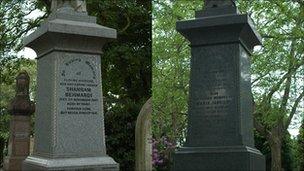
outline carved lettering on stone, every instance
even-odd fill
[[[79,115],[87,114],[85,115],[94,114],[98,114],[100,109],[98,106],[100,102],[98,96],[98,92],[101,91],[99,86],[97,66],[97,61],[94,60],[94,58],[69,57],[68,57],[66,57],[60,65],[60,71],[59,88],[60,92],[59,94],[60,114],[81,114]]]

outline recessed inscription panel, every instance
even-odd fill
[[[192,48],[191,75],[190,92],[189,115],[193,115],[189,119],[189,125],[193,125],[188,130],[188,134],[193,137],[190,143],[196,146],[198,145],[211,146],[217,145],[216,141],[219,145],[225,141],[226,144],[232,143],[233,138],[236,134],[237,126],[235,116],[237,113],[237,83],[237,67],[235,63],[235,54],[231,47],[235,45],[219,45],[215,46]]]
[[[104,124],[103,119],[102,92],[101,85],[100,56],[97,55],[66,53],[63,52],[58,55],[56,77],[57,78],[56,83],[57,94],[55,94],[57,101],[55,108],[57,112],[54,117],[54,122],[53,126],[55,131],[53,132],[54,136],[53,143],[54,141],[55,157],[68,156],[72,157],[87,156],[95,156],[105,154],[105,147],[103,133]]]
[[[84,115],[97,114],[100,110],[98,107],[99,99],[98,95],[100,95],[100,90],[98,85],[97,76],[97,65],[95,61],[89,58],[76,57],[78,58],[68,58],[61,61],[60,66],[59,75],[60,73],[59,85],[58,89],[60,90],[58,95],[60,106],[59,110],[59,114],[66,114],[71,115],[75,114]]]
[[[193,82],[192,86],[194,92],[192,98],[193,102],[192,109],[201,111],[205,116],[213,116],[217,115],[221,116],[229,114],[229,104],[231,103],[233,96],[229,95],[229,88],[234,85],[231,79],[233,73],[231,69],[227,64],[223,63],[215,62],[211,62],[208,67],[196,66],[198,67],[193,68],[192,72],[197,75],[196,81]]]

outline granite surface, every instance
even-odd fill
[[[265,159],[261,152],[254,147],[253,130],[251,85],[250,66],[250,56],[255,45],[261,44],[261,39],[259,35],[256,31],[250,18],[247,14],[238,14],[237,9],[233,6],[216,7],[211,11],[201,13],[196,19],[185,21],[179,21],[176,26],[178,31],[189,40],[191,49],[191,62],[188,117],[188,124],[186,141],[183,147],[177,150],[174,154],[173,170],[230,170],[241,171],[265,170]],[[225,8],[224,12],[219,8]]]
[[[33,49],[37,54],[38,73],[37,80],[37,108],[35,126],[35,138],[33,154],[24,161],[23,170],[119,170],[119,166],[106,152],[104,128],[104,119],[102,95],[101,70],[100,62],[102,53],[102,48],[104,44],[112,39],[116,38],[116,30],[96,24],[96,18],[89,16],[85,13],[79,13],[67,8],[62,10],[57,10],[33,33],[23,40],[24,45]]]

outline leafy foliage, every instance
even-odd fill
[[[8,111],[7,108],[11,101],[15,95],[15,78],[18,74],[20,71],[25,70],[29,73],[30,77],[30,90],[31,94],[30,95],[32,99],[32,101],[35,96],[36,84],[36,62],[33,60],[26,59],[22,58],[17,58],[12,59],[8,58],[2,58],[4,59],[0,59],[0,91],[0,146],[0,151],[1,149],[0,158],[0,166],[2,165],[3,155],[8,151],[4,151],[4,153],[2,153],[6,144],[8,143],[9,132],[8,127],[9,129],[9,124],[10,116]]]
[[[190,52],[185,39],[175,31],[175,23],[179,20],[191,18],[194,14],[194,10],[199,9],[201,5],[199,1],[176,1],[172,2],[168,1],[154,1],[153,6],[153,47],[153,92],[153,111],[154,113],[152,121],[153,131],[153,135],[157,140],[165,136],[171,140],[175,140],[179,143],[183,143],[183,138],[185,134],[187,102],[189,75]]]
[[[7,58],[8,53],[12,53],[21,49],[21,38],[27,34],[28,32],[37,27],[40,23],[42,19],[46,17],[47,13],[44,15],[37,18],[33,19],[29,16],[36,10],[40,10],[44,9],[44,5],[43,1],[25,0],[2,0],[0,3],[0,17],[1,21],[0,26],[0,58]]]
[[[262,118],[263,122],[271,127],[277,123],[277,120],[284,119],[288,120],[294,116],[293,114],[289,115],[292,110],[292,105],[301,94],[304,87],[300,83],[303,78],[304,68],[303,69],[304,61],[303,52],[304,48],[303,44],[304,38],[303,20],[304,12],[303,2],[300,1],[291,3],[284,1],[271,2],[267,0],[257,2],[240,1],[240,9],[243,11],[248,11],[254,20],[259,31],[263,38],[263,47],[256,51],[256,52],[252,58],[253,84],[253,92],[257,105],[261,105],[257,109],[257,113],[261,112],[265,113]],[[303,109],[303,106],[299,106],[299,110]],[[286,127],[290,126],[287,122],[285,126]]]
[[[107,152],[112,157],[119,163],[122,170],[134,170],[135,158],[135,129],[136,119],[140,111],[141,107],[151,95],[151,21],[150,17],[151,9],[151,4],[149,1],[123,0],[114,1],[110,0],[104,1],[92,0],[87,3],[89,14],[97,16],[97,20],[100,24],[117,29],[118,33],[118,39],[104,47],[104,53],[101,58],[102,64],[103,95],[104,95],[106,104],[105,105],[106,112],[105,117]]]
[[[22,0],[12,0],[14,1],[6,0],[2,0],[0,3],[0,17],[1,21],[0,26],[0,155],[0,166],[2,165],[3,157],[3,153],[4,148],[7,143],[9,134],[8,130],[9,126],[9,114],[7,108],[10,102],[15,95],[15,78],[21,70],[26,70],[29,74],[31,79],[30,86],[30,95],[33,101],[35,97],[36,83],[36,61],[22,58],[17,58],[16,52],[21,49],[21,41],[22,37],[29,33],[34,28],[38,27],[41,21],[47,14],[41,16],[37,18],[33,19],[29,17],[34,11],[38,10],[44,10],[44,2],[31,0],[30,1]],[[6,152],[4,150],[4,155]]]
[[[296,140],[291,138],[290,134],[286,134],[286,135],[283,140],[282,145],[282,154],[281,152],[282,158],[282,165],[285,170],[295,170],[297,167],[296,153],[295,149],[296,145]],[[265,157],[266,161],[266,171],[270,171],[271,169],[271,150],[268,143],[266,138],[260,135],[259,134],[256,130],[255,132],[255,145],[257,149],[258,149],[262,152]]]
[[[169,170],[171,161],[170,153],[174,151],[175,147],[183,143],[186,131],[186,125],[187,119],[186,115],[187,109],[187,100],[189,84],[189,79],[190,49],[187,45],[187,41],[175,30],[176,21],[186,19],[193,17],[194,11],[201,7],[202,3],[198,1],[155,1],[153,3],[153,17],[152,15],[153,25],[152,29],[153,31],[152,59],[153,67],[153,83],[152,92],[153,104],[152,129],[154,141],[153,148],[153,160],[154,168],[160,170]]]
[[[304,152],[304,119],[303,117],[302,122],[300,129],[300,132],[297,138],[297,153],[298,169],[300,170],[304,170],[304,154],[303,156]]]
[[[304,90],[304,86],[303,82],[304,78],[304,31],[303,27],[304,5],[304,1],[296,1],[288,2],[281,0],[276,1],[262,0],[260,1],[239,1],[241,11],[248,11],[255,22],[259,32],[263,38],[263,47],[256,51],[252,58],[253,85],[252,85],[255,102],[255,127],[260,134],[266,138],[271,148],[272,158],[272,170],[281,170],[281,167],[287,167],[283,159],[281,163],[280,153],[282,149],[282,145],[286,139],[285,137],[288,133],[287,128],[299,125],[301,114],[304,110],[303,102]],[[288,157],[286,154],[281,157]]]

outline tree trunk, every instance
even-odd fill
[[[271,157],[272,155],[271,162],[271,171],[282,171],[283,169],[281,167],[281,148],[280,146],[276,144],[277,145],[273,145],[271,148]]]
[[[271,154],[271,171],[283,171],[284,169],[282,168],[282,164],[281,159],[282,161],[281,150],[282,142],[280,138],[278,137],[271,137],[270,141],[267,142],[270,142]]]
[[[3,165],[4,153],[5,144],[5,140],[1,138],[0,139],[0,169]]]
[[[174,146],[176,146],[176,142],[177,132],[178,131],[177,128],[177,112],[174,111],[172,114],[172,124],[173,134],[171,138],[170,136],[170,143],[173,143]]]

